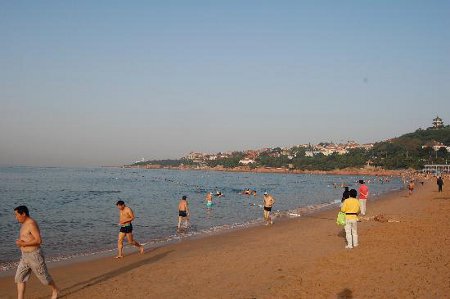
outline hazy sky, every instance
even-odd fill
[[[450,1],[214,1],[1,1],[0,9],[0,165],[85,166],[125,164],[144,157],[148,159],[176,158],[193,151],[214,152],[331,141],[338,142],[353,140],[362,143],[382,140],[430,126],[437,113],[447,125],[450,121]]]

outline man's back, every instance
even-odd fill
[[[367,199],[368,197],[369,190],[367,186],[368,185],[362,184],[359,189],[358,194],[359,192],[359,199]]]
[[[351,220],[357,219],[357,215],[355,214],[359,213],[360,209],[360,204],[358,200],[358,199],[351,197],[349,198],[348,198],[344,201],[342,206],[341,209],[342,212],[346,213],[346,219]],[[350,215],[347,213],[351,213]]]

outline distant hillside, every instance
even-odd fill
[[[450,161],[450,126],[437,129],[418,130],[412,133],[405,134],[400,137],[376,143],[371,147],[350,149],[342,153],[336,152],[326,155],[320,152],[308,155],[307,152],[315,152],[307,147],[300,147],[296,146],[289,149],[274,148],[264,150],[256,155],[257,151],[236,152],[211,159],[206,156],[198,156],[187,157],[176,160],[142,161],[129,166],[133,167],[156,168],[166,167],[203,168],[223,167],[230,169],[244,166],[241,159],[249,159],[249,152],[254,154],[250,164],[244,164],[251,169],[260,167],[297,170],[332,170],[350,168],[362,168],[369,165],[391,170],[411,168],[420,169],[426,164],[444,164]]]
[[[449,153],[445,147],[439,147],[438,144],[442,144],[446,146],[450,146],[450,126],[439,129],[431,129],[423,130],[419,129],[412,133],[405,134],[397,138],[375,144],[371,151],[372,155],[371,159],[373,164],[388,169],[411,168],[417,169],[422,168],[424,164],[445,164],[450,158]],[[433,146],[437,147],[436,151]]]

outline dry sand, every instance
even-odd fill
[[[144,255],[132,254],[121,260],[115,260],[111,257],[51,268],[51,272],[61,290],[62,298],[450,298],[450,203],[449,180],[444,184],[444,193],[438,193],[435,181],[430,179],[424,186],[417,186],[414,194],[408,198],[406,190],[391,194],[380,200],[368,202],[368,217],[382,214],[393,222],[379,222],[372,219],[364,220],[358,224],[360,247],[350,250],[344,249],[345,241],[341,228],[335,224],[336,211],[327,211],[286,221],[278,221],[272,226],[261,226],[183,242],[147,251]],[[27,298],[47,298],[50,291],[33,276],[27,287]],[[0,278],[0,298],[12,298],[16,297],[13,277]]]

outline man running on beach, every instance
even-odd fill
[[[40,247],[42,240],[38,225],[35,220],[30,217],[28,208],[25,206],[19,206],[14,209],[16,219],[21,225],[19,237],[16,241],[16,245],[22,251],[22,256],[16,271],[15,280],[17,287],[18,299],[24,299],[26,284],[32,271],[44,285],[50,286],[52,293],[51,299],[56,299],[58,296],[58,290],[53,280],[48,271],[42,251]]]
[[[189,208],[187,200],[187,196],[182,196],[182,198],[179,203],[178,208],[179,213],[178,222],[178,226],[177,224],[178,231],[181,227],[181,223],[184,219],[185,220],[187,228],[189,221],[189,217],[190,211],[189,213]]]
[[[273,224],[270,214],[273,204],[275,203],[275,199],[270,195],[266,192],[265,192],[263,197],[264,205],[264,220],[266,221],[266,225]]]
[[[366,184],[365,186],[364,180],[359,180],[359,184],[361,185],[359,188],[358,193],[359,191],[359,199],[361,214],[362,215],[364,216],[366,213],[366,202],[368,198],[369,194],[369,189]]]
[[[144,253],[144,247],[133,239],[132,229],[133,231],[132,222],[135,218],[133,211],[128,207],[125,204],[121,199],[115,204],[119,210],[120,214],[119,220],[120,230],[118,238],[118,255],[114,258],[123,258],[123,241],[126,235],[129,244],[131,244],[138,248],[140,253]]]

